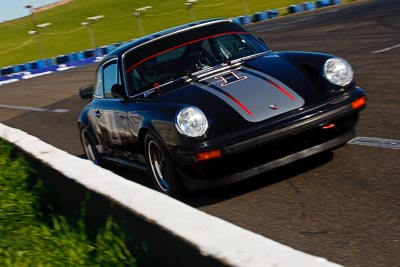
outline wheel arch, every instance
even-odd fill
[[[99,145],[100,143],[94,130],[90,124],[86,124],[80,120],[79,120],[77,124],[78,124],[79,135],[81,139],[81,134],[82,130],[86,130],[88,132],[89,136],[89,137],[95,145]]]
[[[143,156],[145,147],[144,149],[145,143],[144,145],[145,138],[148,133],[150,133],[154,136],[161,142],[164,147],[165,145],[165,144],[163,140],[160,136],[156,131],[147,126],[143,126],[139,131],[138,137],[140,149],[140,152]]]
[[[150,131],[151,131],[150,129],[146,127],[142,127],[139,131],[138,138],[139,142],[138,151],[141,155],[144,155],[145,151],[145,146],[144,142],[146,134]]]

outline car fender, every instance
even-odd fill
[[[99,139],[95,130],[96,129],[93,129],[92,125],[89,121],[89,113],[91,109],[89,108],[91,104],[90,102],[82,111],[79,117],[77,124],[78,129],[81,131],[82,129],[86,129],[89,133],[91,136],[92,140],[95,144],[96,145],[100,145]],[[99,151],[102,151],[102,148],[100,148]]]
[[[150,131],[166,145],[164,146],[175,146],[182,143],[181,135],[178,132],[175,126],[175,117],[178,111],[185,105],[181,104],[157,101],[139,100],[135,103],[132,103],[131,108],[128,106],[128,121],[131,133],[133,137],[138,139],[139,143],[143,143],[145,132]]]
[[[308,79],[312,81],[316,88],[324,93],[329,93],[337,91],[338,86],[334,85],[328,81],[323,77],[323,70],[324,64],[328,59],[336,57],[329,54],[318,53],[312,52],[288,52],[280,52],[276,54],[298,68]],[[351,88],[355,86],[355,81],[346,86],[346,88]]]

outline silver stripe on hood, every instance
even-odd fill
[[[252,122],[258,122],[284,113],[301,107],[305,104],[304,99],[293,90],[283,83],[269,75],[249,68],[243,67],[243,68],[206,79],[197,84],[201,88],[218,97],[229,105],[241,115],[246,120]]]

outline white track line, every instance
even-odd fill
[[[50,71],[45,71],[47,72],[42,72],[34,74],[29,74],[22,76],[22,79],[29,79],[45,75],[51,74],[54,72]]]
[[[400,44],[399,44],[389,47],[379,50],[377,50],[370,53],[376,54],[377,53],[382,53],[398,48],[400,48]]]
[[[45,108],[30,107],[22,106],[18,106],[10,105],[0,104],[0,108],[13,109],[29,111],[38,112],[42,112],[47,111],[57,113],[62,113],[69,112],[69,110],[67,109],[59,109],[49,110]]]
[[[16,106],[10,105],[0,104],[0,108],[14,109],[21,110],[31,111],[40,112],[46,111],[48,109],[42,108],[31,107],[21,106]]]
[[[0,81],[0,86],[4,84],[6,84],[14,82],[19,81],[19,79],[10,79],[8,80]]]
[[[379,138],[365,137],[356,137],[348,142],[348,144],[360,145],[367,146],[379,147],[383,148],[396,149],[400,149],[400,140],[386,139]]]

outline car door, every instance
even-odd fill
[[[121,85],[121,80],[118,67],[118,59],[111,59],[103,64],[101,68],[102,84],[103,90],[103,97],[98,99],[96,102],[95,111],[95,115],[98,119],[98,134],[102,137],[100,138],[102,145],[104,154],[114,158],[128,160],[132,161],[134,153],[132,145],[132,137],[129,129],[126,110],[127,110],[127,102],[123,101],[119,98],[113,97],[111,90],[114,85]]]

